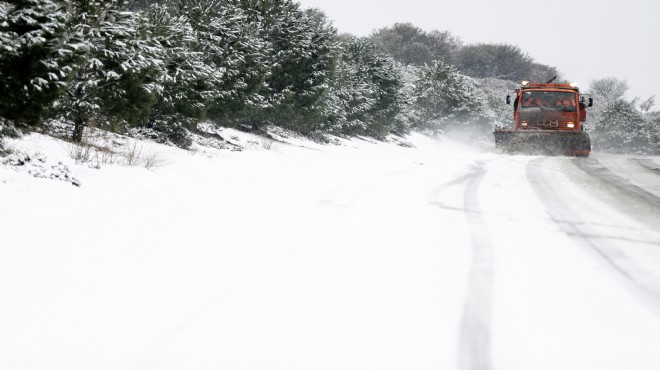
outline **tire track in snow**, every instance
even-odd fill
[[[443,209],[456,210],[456,208],[446,206],[439,198],[444,190],[455,186],[464,185],[463,200],[463,212],[467,220],[473,249],[473,255],[470,268],[467,295],[461,321],[459,342],[458,365],[459,370],[491,370],[491,335],[490,330],[492,298],[493,254],[488,231],[479,208],[478,195],[478,189],[486,173],[485,163],[480,161],[476,163],[471,172],[441,186],[436,192],[437,197],[433,204]]]
[[[617,197],[624,196],[634,203],[646,204],[650,206],[652,213],[659,213],[656,211],[660,210],[660,198],[648,191],[632,183],[627,179],[612,172],[595,159],[577,159],[572,162],[577,167],[588,174],[596,178],[607,185],[611,188],[617,190],[605,189],[610,193],[618,193]],[[641,166],[649,170],[650,164],[642,161],[635,161]],[[639,214],[639,211],[631,212],[625,209],[621,209],[627,213]]]
[[[591,251],[596,256],[607,264],[642,301],[649,305],[656,314],[660,314],[660,279],[652,273],[641,268],[635,261],[628,257],[622,248],[617,248],[617,243],[625,239],[590,233],[588,228],[598,222],[599,218],[608,216],[592,212],[594,222],[582,222],[583,220],[575,220],[576,215],[575,208],[571,208],[571,200],[565,198],[567,192],[562,192],[555,186],[547,186],[554,183],[549,175],[544,173],[542,164],[547,162],[548,158],[540,158],[529,163],[526,170],[528,179],[555,224],[579,245]],[[638,207],[648,207],[655,208],[656,216],[660,207],[655,205],[658,200],[655,196],[632,184],[601,166],[594,160],[575,159],[573,163],[580,169],[592,176],[601,184],[600,188],[590,183],[579,183],[585,187],[589,186],[600,198],[610,204],[607,200],[619,197],[619,204],[627,205],[616,207],[625,214]],[[660,246],[660,241],[652,234],[650,238],[628,241]]]
[[[632,161],[641,167],[652,173],[656,175],[660,175],[660,165],[656,164],[653,160],[649,159],[638,158],[634,158],[630,160]]]

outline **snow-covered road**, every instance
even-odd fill
[[[218,152],[194,155],[175,149],[152,145],[169,165],[152,170],[107,166],[100,171],[70,164],[83,186],[29,177],[0,166],[0,369],[289,369],[576,369],[658,369],[660,357],[660,158],[594,154],[590,159],[505,155],[415,136],[416,149],[354,141],[344,146],[292,146],[280,144],[270,150],[252,150],[241,153]],[[56,157],[66,155],[61,143],[35,134],[15,145]]]

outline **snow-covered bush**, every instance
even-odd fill
[[[32,177],[59,180],[67,182],[79,187],[81,184],[72,174],[68,167],[61,162],[54,162],[42,155],[38,154],[29,154],[21,152],[15,152],[0,160],[0,165],[8,166],[19,172],[29,173]]]

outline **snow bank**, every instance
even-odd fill
[[[233,369],[386,368],[449,366],[454,362],[453,344],[462,303],[462,280],[470,252],[450,240],[464,238],[459,231],[438,224],[437,211],[429,202],[424,183],[451,178],[466,162],[446,163],[445,158],[453,152],[418,134],[406,140],[417,149],[365,140],[341,140],[327,146],[280,134],[272,141],[227,129],[220,134],[245,148],[242,153],[199,146],[190,151],[139,141],[144,151],[157,152],[164,165],[148,169],[114,162],[101,165],[99,169],[71,158],[69,144],[38,134],[9,142],[11,149],[60,163],[83,185],[78,188],[64,182],[33,178],[26,172],[0,166],[1,240],[0,272],[2,304],[0,308],[0,356],[3,369],[138,369],[229,368]]]
[[[119,137],[106,137],[91,150],[97,161],[82,160],[68,143],[35,133],[21,140],[7,140],[11,151],[35,158],[46,169],[52,164],[82,185],[40,177],[15,166],[0,165],[0,329],[0,369],[289,369],[453,369],[467,356],[482,356],[495,369],[618,369],[625,363],[636,369],[653,369],[660,359],[653,349],[660,338],[660,321],[624,289],[602,265],[591,258],[548,216],[524,174],[536,157],[498,156],[485,149],[416,135],[382,144],[368,139],[342,140],[323,145],[283,132],[272,132],[269,140],[226,128],[215,133],[241,152],[195,144],[191,151]],[[472,323],[486,327],[486,353],[476,354],[481,344],[465,324],[467,303],[478,306]],[[580,188],[558,175],[556,181],[570,189]],[[146,158],[156,158],[159,165],[147,165]],[[607,221],[610,210],[598,216]],[[595,201],[581,197],[588,207]]]

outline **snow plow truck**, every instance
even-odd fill
[[[589,156],[591,149],[591,142],[585,126],[587,107],[593,106],[593,99],[587,94],[581,94],[576,83],[566,84],[552,83],[555,78],[545,83],[532,83],[523,81],[520,88],[514,91],[515,97],[513,102],[514,120],[513,128],[499,128],[494,131],[496,147],[507,152],[517,152],[527,154],[540,154],[578,156],[585,157]],[[506,98],[506,103],[511,105],[512,97],[510,92]]]

